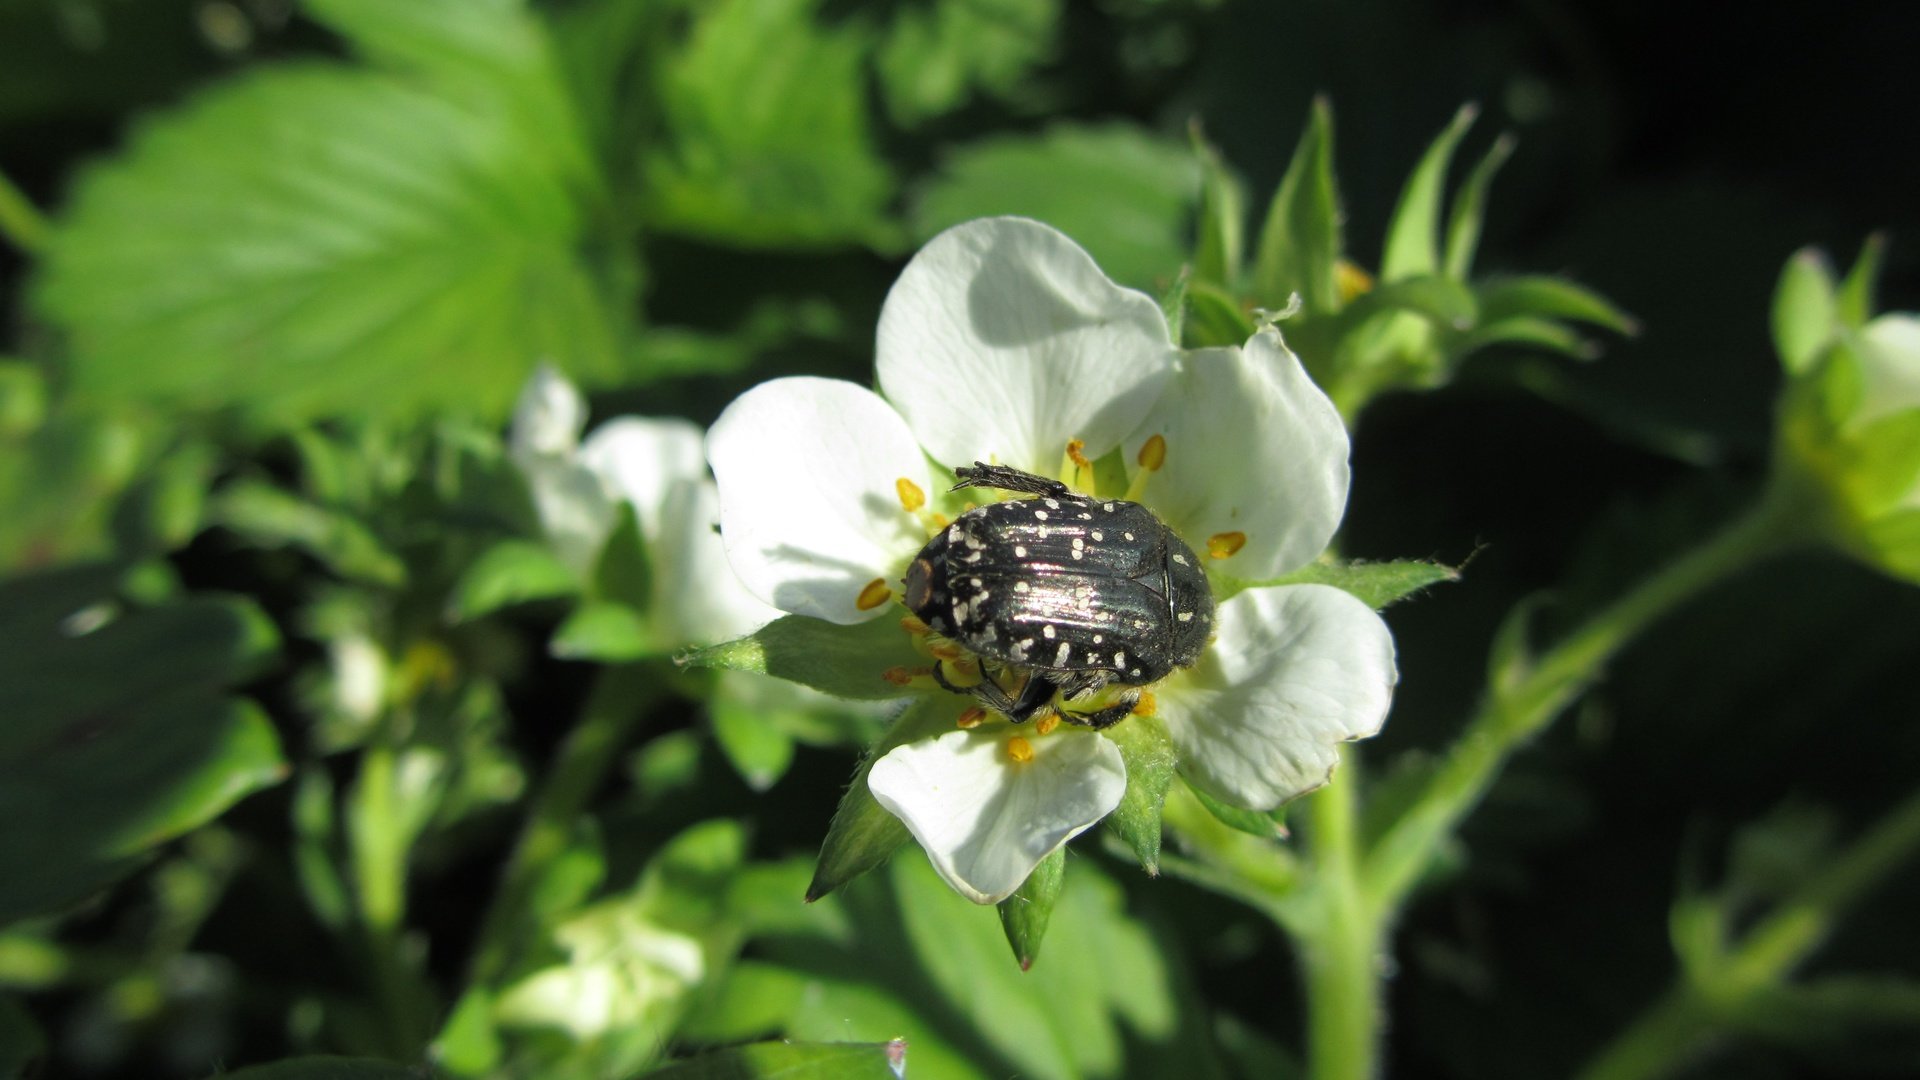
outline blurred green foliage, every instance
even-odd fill
[[[1760,477],[1778,379],[1813,364],[1828,326],[1884,309],[1915,308],[1914,105],[1898,15],[1758,4],[1730,50],[1722,21],[1645,3],[1560,7],[1081,0],[665,0],[5,0],[0,11],[0,689],[0,1076],[199,1077],[236,1065],[235,1077],[627,1077],[684,1057],[663,1076],[878,1075],[900,1035],[914,1076],[1288,1076],[1302,1035],[1289,947],[1258,907],[1194,884],[1196,850],[1253,858],[1275,892],[1294,880],[1271,819],[1230,821],[1187,798],[1144,725],[1110,846],[1076,845],[1045,918],[1002,921],[946,892],[910,846],[860,881],[906,838],[847,775],[883,720],[855,706],[773,695],[744,672],[676,669],[651,630],[648,553],[629,515],[582,577],[556,556],[500,431],[527,373],[550,360],[593,391],[596,411],[711,415],[745,385],[794,370],[869,379],[873,317],[899,260],[939,228],[984,213],[1029,213],[1073,234],[1116,279],[1169,298],[1188,346],[1234,343],[1300,296],[1281,328],[1356,425],[1354,505],[1337,562],[1307,572],[1383,602],[1464,568],[1464,581],[1393,608],[1404,686],[1386,733],[1362,751],[1370,836],[1403,814],[1479,694],[1522,677],[1535,640],[1568,626],[1725,514]],[[1392,956],[1390,1074],[1516,1078],[1571,1073],[1673,985],[1720,1043],[1687,1076],[1901,1075],[1915,1068],[1916,872],[1898,867],[1819,936],[1819,963],[1798,979],[1746,981],[1756,932],[1806,898],[1915,776],[1914,594],[1850,565],[1808,554],[1738,579],[1629,647],[1568,720],[1515,761],[1406,913]],[[708,659],[848,692],[848,633],[785,621]],[[1883,226],[1894,240],[1845,280],[1796,260],[1767,319],[1778,266],[1806,242],[1844,251]]]

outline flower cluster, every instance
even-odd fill
[[[887,297],[877,336],[878,393],[850,382],[802,377],[771,380],[735,400],[708,432],[707,455],[718,483],[721,533],[731,565],[752,594],[781,611],[838,624],[898,620],[930,662],[924,669],[885,672],[902,691],[947,695],[956,724],[944,733],[904,742],[874,762],[866,779],[874,798],[908,827],[950,886],[978,903],[1008,897],[1041,860],[1114,809],[1128,785],[1122,753],[1106,734],[1059,720],[1065,702],[1020,726],[948,689],[971,678],[1019,678],[1017,666],[986,663],[911,617],[898,601],[908,564],[982,492],[950,493],[952,468],[985,461],[1064,481],[1076,493],[1143,504],[1206,561],[1218,603],[1214,636],[1196,663],[1145,689],[1128,724],[1158,724],[1178,753],[1180,773],[1196,788],[1230,806],[1264,811],[1326,782],[1338,760],[1337,743],[1374,734],[1383,722],[1396,676],[1392,640],[1380,617],[1353,596],[1329,586],[1270,584],[1318,557],[1333,535],[1347,499],[1349,443],[1339,415],[1272,328],[1242,346],[1181,353],[1156,302],[1113,283],[1067,236],[1032,220],[997,217],[945,231],[917,253]]]

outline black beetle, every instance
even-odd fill
[[[1056,700],[1081,700],[1112,683],[1133,688],[1150,684],[1198,660],[1212,632],[1214,604],[1206,574],[1195,552],[1149,510],[1138,503],[1081,496],[1061,482],[1008,467],[978,463],[957,469],[955,490],[971,487],[993,488],[1038,496],[989,504],[965,512],[937,534],[912,561],[904,579],[905,605],[932,630],[980,656],[985,670],[977,686],[956,687],[936,662],[933,676],[946,689],[969,694],[1018,723],[1030,719]],[[1060,709],[1063,718],[1097,728],[1109,727],[1130,713],[1139,695],[1137,691],[1086,715]],[[995,667],[1025,681],[1011,692],[993,676]]]

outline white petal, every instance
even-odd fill
[[[535,370],[519,396],[511,424],[509,439],[512,454],[517,460],[527,455],[570,455],[577,445],[586,420],[586,402],[569,381],[550,363],[542,362]]]
[[[1855,422],[1863,424],[1894,413],[1920,407],[1920,317],[1906,314],[1888,314],[1874,319],[1863,328],[1862,370],[1863,400]]]
[[[580,461],[601,476],[611,488],[634,506],[643,537],[651,548],[658,545],[669,496],[689,483],[704,482],[707,476],[702,430],[691,421],[675,418],[620,417],[609,421],[596,429],[580,448]]]
[[[617,503],[600,476],[571,455],[531,454],[515,459],[526,482],[543,529],[558,556],[570,567],[582,575],[589,573],[613,525]]]
[[[850,625],[887,611],[885,605],[861,612],[855,600],[876,577],[896,586],[906,563],[926,542],[924,527],[900,505],[896,483],[901,477],[932,493],[926,459],[901,417],[876,394],[849,382],[809,377],[777,379],[751,389],[730,405],[708,433],[708,457],[719,485],[722,532],[728,559],[754,595],[782,610]]]
[[[1181,771],[1194,783],[1234,806],[1267,810],[1327,782],[1338,760],[1337,743],[1375,735],[1383,724],[1397,677],[1393,641],[1379,615],[1351,595],[1327,585],[1301,585],[1247,590],[1220,606],[1217,637],[1195,669],[1168,680],[1156,693],[1160,713],[1179,752]]]
[[[1334,534],[1345,508],[1349,481],[1349,438],[1337,410],[1273,330],[1252,337],[1244,348],[1215,348],[1190,353],[1143,426],[1125,441],[1129,467],[1143,444],[1156,433],[1167,441],[1163,471],[1149,480],[1142,499],[1205,557],[1207,539],[1218,534],[1239,532],[1246,544],[1230,558],[1207,563],[1243,580],[1267,579],[1306,564],[1321,553]]]
[[[653,581],[661,628],[671,646],[707,645],[742,637],[778,617],[782,611],[763,602],[751,592],[731,567],[717,526],[720,520],[719,494],[712,482],[704,478],[681,485],[667,502],[667,517],[657,552]]]
[[[987,459],[1033,471],[1057,473],[1068,439],[1083,439],[1092,457],[1112,449],[1144,418],[1168,377],[1176,354],[1158,303],[1142,293],[1118,286],[1104,275],[1085,251],[1055,229],[1025,218],[981,219],[946,230],[921,249],[889,292],[878,327],[877,370],[881,390],[898,408],[929,453],[948,467]]]
[[[948,885],[977,904],[997,903],[1018,888],[1041,860],[1116,807],[1125,789],[1125,767],[1117,746],[1097,734],[1067,730],[1028,739],[1034,753],[1030,762],[1015,762],[1007,755],[1008,731],[1003,729],[953,732],[895,748],[873,765],[867,783],[879,803],[906,823]]]

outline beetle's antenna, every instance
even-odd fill
[[[960,478],[951,490],[959,490],[971,487],[983,487],[1060,498],[1072,497],[1074,493],[1067,485],[1059,481],[1005,466],[976,461],[973,466],[956,468],[955,475]]]

